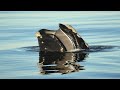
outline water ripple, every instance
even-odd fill
[[[111,52],[111,50],[120,50],[120,46],[114,46],[100,45],[93,45],[89,47],[91,48],[86,52]],[[39,52],[40,50],[39,46],[30,46],[26,47],[22,47],[21,49],[27,51],[35,52]],[[20,48],[19,47],[19,49],[20,49]]]

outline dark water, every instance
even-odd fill
[[[84,12],[80,11],[69,11],[64,12],[60,11],[59,12],[55,11],[41,11],[35,12],[37,11],[25,12],[13,12],[9,11],[9,12],[5,11],[7,12],[0,12],[0,78],[3,79],[5,78],[10,79],[8,78],[17,79],[62,79],[60,78],[67,79],[91,79],[98,78],[102,79],[106,78],[115,79],[120,78],[120,23],[120,12],[118,11],[98,11],[100,12],[92,11],[88,11]],[[57,30],[58,28],[58,24],[60,23],[64,23],[71,24],[79,33],[83,38],[89,45],[91,50],[87,51],[74,53],[43,53],[39,52],[39,49],[36,37],[35,36],[35,32],[43,28],[53,29]]]

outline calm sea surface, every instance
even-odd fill
[[[95,78],[102,79],[115,79],[119,78],[120,80],[120,12],[118,11],[4,11],[0,11],[0,79],[97,79]],[[59,28],[58,24],[60,23],[64,23],[72,25],[82,37],[89,45],[91,49],[88,53],[87,51],[87,56],[83,55],[84,60],[78,60],[82,58],[78,58],[76,62],[65,66],[58,61],[56,65],[50,63],[56,61],[57,56],[54,60],[54,54],[48,55],[47,57],[51,59],[52,55],[53,57],[52,61],[48,63],[48,67],[46,66],[41,65],[38,63],[43,56],[37,51],[38,47],[37,48],[38,44],[37,39],[35,36],[35,32],[43,28],[52,29],[52,30],[56,30]],[[71,56],[71,54],[65,54],[64,58],[65,60],[68,56],[68,60]],[[81,66],[82,69],[76,70],[75,65]],[[63,62],[62,63],[67,61],[63,60]]]

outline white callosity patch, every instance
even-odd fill
[[[37,38],[38,37],[42,38],[42,34],[41,36],[40,32],[36,32],[35,34]]]

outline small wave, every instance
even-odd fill
[[[29,46],[27,47],[23,47],[21,48],[25,50],[26,51],[37,52],[41,51],[40,50],[39,46]]]
[[[109,52],[120,49],[120,46],[111,46],[99,45],[92,45],[94,46],[90,46],[90,48],[89,52]]]
[[[86,51],[89,52],[108,52],[116,50],[119,50],[120,48],[120,46],[109,46],[105,45],[107,46],[103,45],[94,45],[90,46],[90,49]],[[37,52],[41,51],[40,50],[39,46],[29,46],[27,47],[23,47],[21,48],[25,50],[26,51]]]

